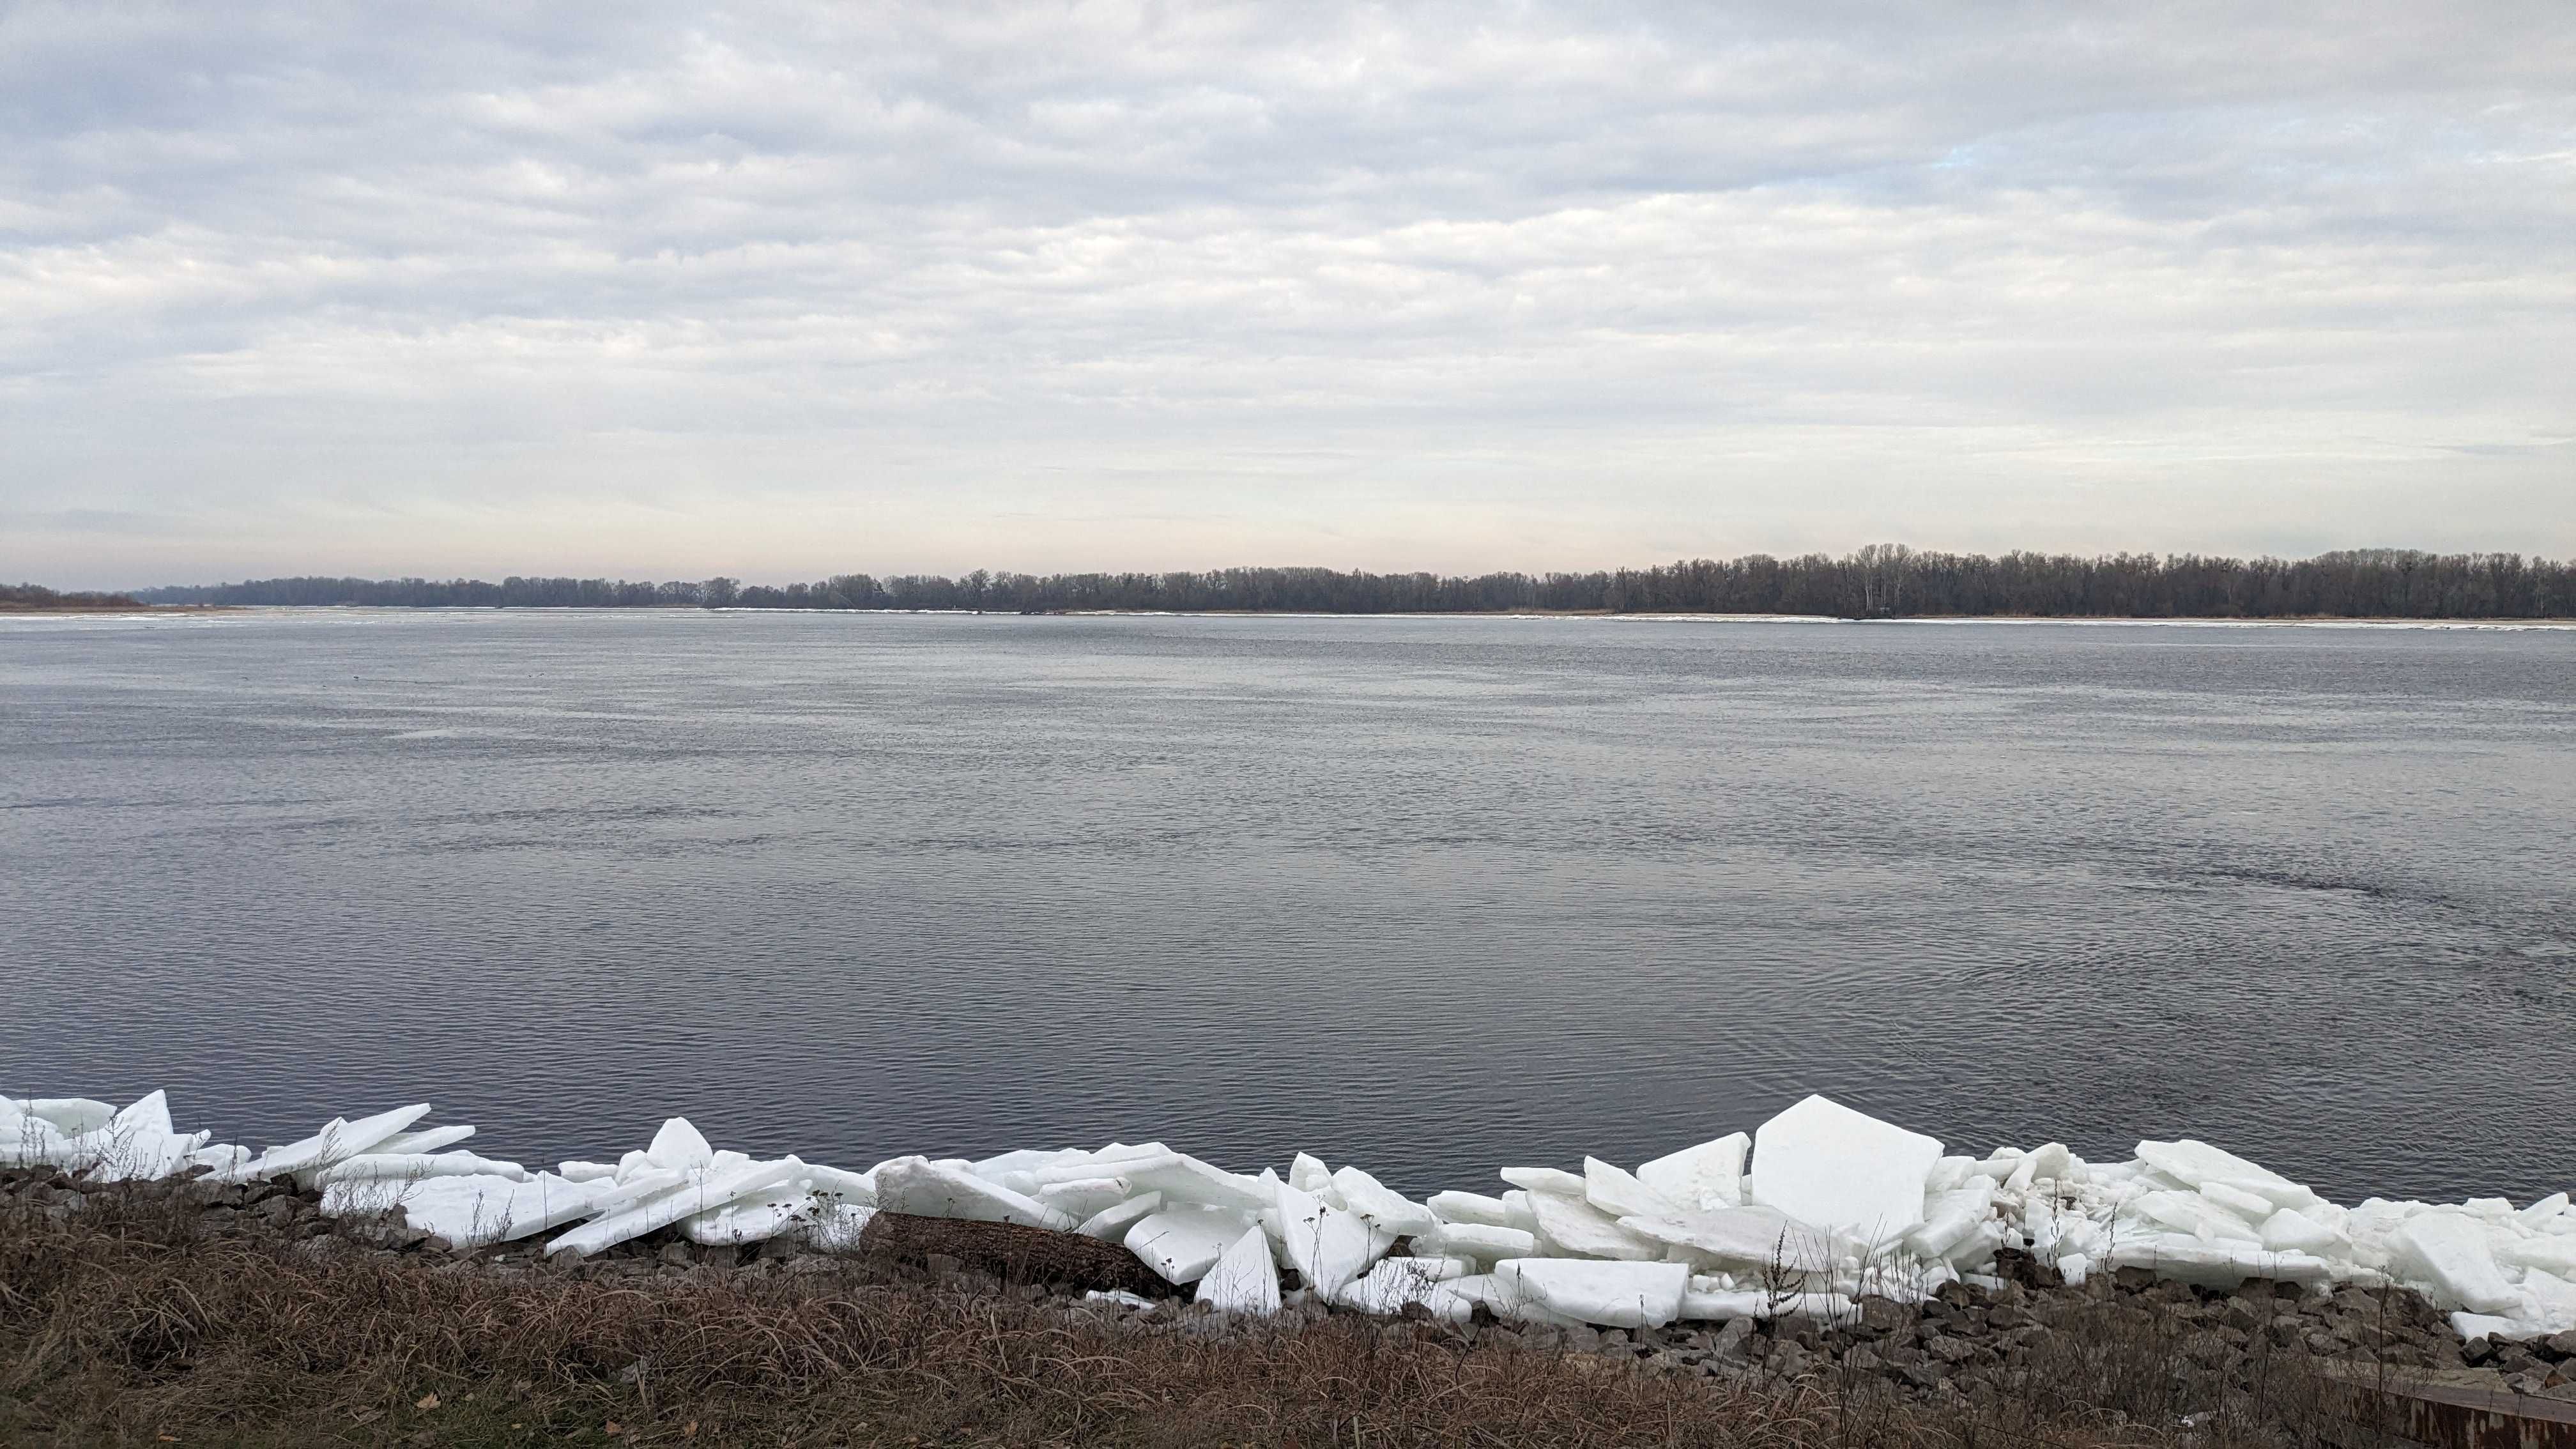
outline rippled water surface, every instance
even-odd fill
[[[745,614],[277,612],[178,619],[0,622],[0,1090],[126,1097],[166,1084],[183,1120],[260,1144],[405,1099],[484,1125],[484,1151],[549,1159],[639,1146],[661,1115],[685,1111],[722,1145],[843,1162],[1157,1136],[1243,1168],[1309,1149],[1412,1188],[1488,1186],[1498,1164],[1638,1158],[1741,1126],[1817,1089],[1977,1149],[2061,1137],[2092,1155],[2183,1132],[2244,1150],[2335,1195],[2541,1191],[2576,1173],[2576,632],[1509,619],[1056,618]]]

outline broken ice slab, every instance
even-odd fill
[[[2205,1240],[2260,1244],[2260,1231],[2234,1213],[2219,1206],[2196,1191],[2159,1191],[2142,1194],[2123,1203],[2122,1213],[2176,1232]]]
[[[1111,1207],[1134,1198],[1137,1194],[1129,1179],[1117,1175],[1035,1185],[1032,1195],[1042,1204],[1076,1219],[1087,1219]],[[1035,1174],[1019,1173],[1014,1175],[1033,1180]],[[978,1173],[991,1181],[993,1175]]]
[[[1118,1177],[1128,1181],[1131,1192],[1160,1191],[1169,1203],[1222,1207],[1242,1212],[1256,1212],[1273,1204],[1273,1190],[1255,1177],[1230,1172],[1154,1143],[1132,1148],[1108,1149],[1034,1170],[1031,1175],[1042,1191],[1049,1186],[1087,1179]]]
[[[405,1131],[432,1111],[429,1103],[398,1108],[354,1121],[336,1118],[315,1135],[283,1146],[273,1147],[245,1164],[240,1174],[253,1180],[313,1170],[361,1153]]]
[[[1652,1260],[1662,1256],[1662,1245],[1622,1227],[1618,1222],[1580,1198],[1560,1196],[1550,1192],[1531,1192],[1527,1198],[1543,1246],[1551,1246],[1561,1253],[1590,1258],[1629,1260]]]
[[[1518,1291],[1552,1312],[1590,1324],[1626,1328],[1664,1326],[1679,1316],[1690,1275],[1687,1265],[1671,1263],[1619,1262],[1558,1258],[1510,1259],[1496,1265],[1493,1276],[1506,1291]]]
[[[1414,1251],[1418,1253],[1449,1254],[1490,1262],[1506,1258],[1538,1256],[1536,1235],[1523,1230],[1480,1223],[1440,1223],[1430,1232],[1413,1237]]]
[[[1123,1241],[1127,1233],[1137,1222],[1161,1209],[1164,1197],[1158,1192],[1150,1192],[1108,1207],[1083,1221],[1073,1230],[1081,1235],[1105,1241]]]
[[[2121,1239],[2108,1254],[2108,1267],[2144,1267],[2158,1276],[2206,1287],[2233,1288],[2251,1278],[2312,1284],[2332,1279],[2332,1265],[2320,1258],[2300,1252],[2275,1252],[2250,1243],[2206,1240],[2174,1233],[2152,1233]]]
[[[1374,1177],[1355,1167],[1346,1166],[1333,1173],[1332,1185],[1339,1190],[1347,1207],[1383,1231],[1400,1238],[1429,1231],[1436,1222],[1430,1210],[1383,1187]]]
[[[1409,1258],[1384,1258],[1363,1275],[1331,1295],[1330,1302],[1379,1316],[1400,1313],[1408,1303],[1430,1303],[1436,1285],[1468,1276],[1454,1260]]]
[[[1684,1210],[1708,1210],[1741,1204],[1743,1165],[1752,1140],[1747,1133],[1737,1132],[1646,1162],[1634,1174],[1643,1185]]]
[[[1736,1290],[1692,1288],[1684,1294],[1679,1316],[1690,1322],[1723,1322],[1741,1318],[1765,1321],[1777,1320],[1841,1323],[1855,1316],[1854,1299],[1841,1293],[1813,1292],[1773,1292],[1761,1289]]]
[[[2297,1251],[2331,1257],[2350,1253],[2350,1245],[2344,1234],[2314,1220],[2296,1209],[2282,1208],[2272,1213],[2263,1223],[2259,1236],[2264,1247],[2278,1251]]]
[[[403,1132],[374,1145],[368,1150],[370,1154],[429,1154],[441,1152],[476,1135],[475,1126],[464,1124],[453,1125]]]
[[[583,1256],[700,1213],[712,1211],[744,1198],[760,1194],[791,1177],[801,1164],[792,1158],[773,1162],[750,1162],[727,1170],[709,1169],[685,1170],[684,1181],[670,1189],[594,1219],[548,1243],[549,1254],[569,1249]]]
[[[664,1168],[691,1169],[707,1167],[711,1162],[715,1151],[702,1133],[684,1117],[673,1117],[664,1122],[645,1151],[645,1155]]]
[[[1200,1206],[1178,1206],[1148,1215],[1134,1224],[1124,1239],[1125,1246],[1158,1275],[1177,1286],[1195,1283],[1215,1266],[1219,1259],[1249,1233],[1259,1237],[1258,1225],[1240,1211]]]
[[[1503,1199],[1478,1193],[1451,1190],[1433,1194],[1424,1204],[1443,1223],[1481,1224],[1502,1227],[1514,1226],[1508,1208]]]
[[[2507,1238],[2496,1242],[2492,1250],[2499,1261],[2527,1269],[2540,1269],[2563,1277],[2576,1275],[2576,1235],[2543,1234],[2521,1239]]]
[[[1253,1228],[1240,1235],[1199,1279],[1194,1301],[1228,1312],[1266,1316],[1278,1312],[1282,1297],[1268,1239],[1260,1229]]]
[[[1058,1230],[1071,1230],[1081,1221],[1042,1203],[976,1176],[968,1167],[908,1155],[872,1168],[878,1206],[884,1210],[920,1216],[1006,1223]]]
[[[2428,1288],[2439,1306],[2489,1314],[2510,1314],[2521,1305],[2521,1295],[2506,1282],[2493,1255],[2488,1226],[2456,1210],[2434,1210],[2410,1217],[2392,1238],[2392,1266],[2401,1278]]]
[[[1636,1216],[1619,1219],[1618,1226],[1636,1235],[1689,1252],[1709,1266],[1764,1270],[1774,1267],[1793,1273],[1823,1272],[1832,1265],[1831,1243],[1821,1234],[1773,1208],[1739,1207],[1652,1217]]]
[[[447,1177],[415,1181],[364,1181],[336,1184],[323,1189],[322,1212],[333,1217],[397,1207],[411,1226],[435,1234],[455,1248],[466,1248],[531,1236],[594,1213],[607,1185],[576,1183],[551,1174],[540,1174],[524,1183],[496,1177]]]
[[[2139,1161],[2175,1180],[2199,1189],[2214,1182],[2262,1196],[2275,1206],[2307,1209],[2323,1200],[2307,1188],[2249,1160],[2197,1140],[2187,1138],[2169,1142],[2142,1139],[2135,1148]]]
[[[65,1137],[78,1136],[105,1126],[115,1118],[118,1109],[106,1102],[82,1098],[0,1098],[1,1103],[26,1116],[41,1120]]]
[[[1586,1156],[1584,1160],[1584,1198],[1591,1205],[1613,1219],[1631,1215],[1664,1215],[1686,1210],[1684,1206],[1645,1186],[1636,1176],[1601,1159]]]
[[[1524,1191],[1553,1193],[1562,1196],[1580,1199],[1586,1194],[1587,1183],[1581,1175],[1559,1169],[1540,1167],[1505,1167],[1498,1174],[1503,1180]]]
[[[1926,1179],[1944,1150],[1939,1140],[1889,1124],[1813,1094],[1765,1122],[1755,1133],[1750,1198],[1811,1226],[1843,1234],[1863,1243],[1883,1243],[1905,1234],[1923,1220]]]
[[[1392,1247],[1395,1237],[1352,1212],[1330,1206],[1318,1196],[1283,1184],[1276,1190],[1282,1259],[1319,1295],[1327,1298],[1367,1270]]]
[[[326,1186],[334,1182],[391,1179],[418,1179],[449,1176],[491,1175],[524,1182],[531,1176],[520,1164],[489,1159],[470,1152],[458,1151],[441,1153],[367,1153],[343,1159],[312,1174],[314,1185]]]

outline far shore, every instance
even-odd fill
[[[1441,611],[1167,610],[1124,608],[1024,610],[703,606],[289,604],[154,604],[32,607],[0,604],[0,615],[138,615],[272,612],[362,611],[367,612],[672,613],[878,615],[890,614],[1013,617],[1163,617],[1361,619],[1595,619],[1646,622],[1756,622],[1818,624],[1953,624],[2162,625],[2232,627],[2324,625],[2506,629],[2531,628],[2576,628],[2576,616],[2513,618],[2453,616],[2315,615],[2251,616],[2184,615],[2126,616],[1985,614],[1894,615],[1865,618],[1814,614],[1763,614],[1675,611],[1550,610]]]

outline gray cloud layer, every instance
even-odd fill
[[[1364,566],[1544,566],[1906,539],[1934,546],[2301,550],[2383,542],[2576,553],[2576,16],[2559,0],[2507,3],[1861,5],[807,5],[398,8],[10,5],[0,25],[0,572],[104,584],[292,570],[810,574],[828,568],[1148,566],[1305,561]]]

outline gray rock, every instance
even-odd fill
[[[1917,1388],[1926,1390],[1947,1386],[1947,1370],[1941,1365],[1926,1362],[1904,1365],[1898,1371],[1899,1377]]]

